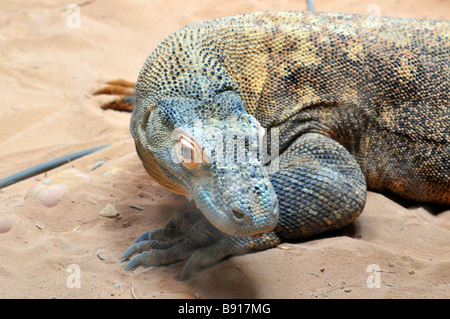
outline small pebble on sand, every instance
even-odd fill
[[[119,212],[118,212],[113,204],[107,204],[107,206],[100,211],[99,214],[101,216],[111,218],[115,218],[119,216]]]
[[[8,232],[11,228],[12,226],[12,221],[10,217],[6,215],[2,214],[0,214],[0,233],[4,233]]]

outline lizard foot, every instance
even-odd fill
[[[199,213],[179,213],[167,224],[165,228],[147,232],[138,237],[134,243],[129,247],[125,251],[121,257],[122,262],[134,255],[128,262],[125,267],[125,271],[131,271],[140,266],[146,267],[166,265],[180,261],[186,260],[180,279],[185,280],[189,278],[192,274],[204,269],[212,266],[228,256],[244,254],[255,249],[264,249],[276,246],[280,242],[278,237],[273,232],[257,238],[247,237],[235,237],[227,235],[217,229]]]
[[[107,82],[105,87],[93,92],[93,95],[113,95],[117,96],[117,99],[106,103],[100,106],[103,109],[111,109],[119,111],[132,112],[135,102],[135,83],[120,79]]]

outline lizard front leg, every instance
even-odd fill
[[[343,146],[328,137],[317,134],[306,134],[299,137],[280,157],[280,170],[273,174],[270,178],[276,192],[280,211],[278,223],[275,232],[284,240],[296,240],[327,231],[340,228],[352,222],[363,210],[365,203],[367,189],[365,179],[355,159]]]
[[[148,267],[165,265],[186,260],[180,279],[185,281],[194,273],[215,264],[228,256],[245,254],[253,250],[261,250],[276,246],[280,241],[278,236],[272,232],[257,238],[247,237],[234,237],[223,233],[216,228],[198,211],[179,213],[169,221],[165,228],[147,232],[141,235],[122,255],[121,262],[136,254],[126,265],[125,270],[131,271],[139,266]]]

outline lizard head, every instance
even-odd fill
[[[246,112],[244,104],[239,95],[232,91],[225,91],[215,95],[211,102],[206,102],[196,99],[181,97],[172,97],[160,98],[148,118],[145,129],[141,136],[146,139],[144,152],[151,152],[155,167],[146,167],[150,174],[153,169],[157,169],[163,177],[158,180],[163,186],[168,180],[182,189],[187,197],[193,199],[206,218],[217,228],[227,234],[240,237],[247,236],[254,236],[273,230],[278,222],[278,204],[276,195],[261,158],[260,150],[261,136],[264,131],[255,118]],[[142,159],[145,155],[140,150]]]

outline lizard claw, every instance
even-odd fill
[[[145,250],[143,245],[142,244],[134,243],[126,249],[120,258],[120,261],[123,262],[126,260],[128,260],[134,254],[143,252]]]
[[[149,252],[144,252],[134,257],[128,262],[127,263],[124,269],[126,271],[132,271],[138,267],[139,266],[146,266],[146,261],[148,258],[148,256]]]
[[[114,80],[106,83],[107,85],[98,90],[92,93],[95,95],[109,95],[116,96],[117,99],[106,103],[101,106],[102,109],[111,109],[119,111],[131,112],[133,110],[135,103],[135,83],[130,82],[125,80]]]
[[[170,242],[164,242],[152,240],[144,240],[142,241],[136,242],[126,249],[119,260],[122,262],[129,259],[132,255],[137,254],[125,265],[125,271],[131,271],[139,266],[146,267],[165,265],[173,263],[178,261],[185,260],[188,256],[191,250],[186,242],[180,242],[178,239]]]
[[[201,214],[195,213],[185,213],[183,214],[178,214],[162,229],[150,231],[140,235],[132,245],[125,250],[120,259],[121,262],[127,260],[132,257],[127,263],[125,267],[125,271],[132,271],[140,266],[144,267],[159,266],[186,260],[186,262],[181,275],[180,280],[186,280],[193,274],[201,270],[212,266],[228,256],[243,254],[253,249],[263,249],[276,246],[279,242],[278,238],[275,234],[269,235],[259,238],[245,237],[241,238],[233,237],[222,233],[206,220]]]

